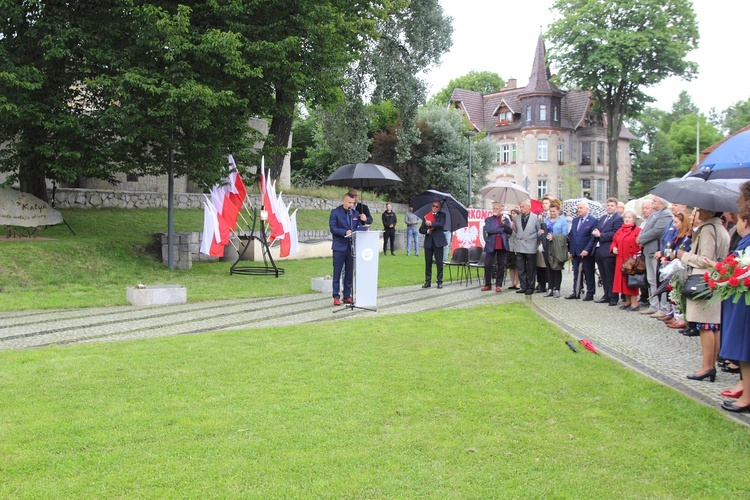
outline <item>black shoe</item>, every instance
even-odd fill
[[[620,309],[628,309],[630,306],[629,302],[624,304],[619,306]]]
[[[690,327],[678,330],[683,335],[687,337],[695,337],[700,335],[698,330],[695,329],[691,327]]]
[[[422,285],[422,287],[423,289],[432,287],[430,283],[426,283]]]
[[[616,301],[612,302],[609,302],[609,306],[618,306],[618,302]]]
[[[743,406],[741,407],[736,405],[731,401],[723,401],[721,408],[727,411],[740,413],[745,412],[750,412],[750,405]]]
[[[723,372],[737,374],[740,372],[740,368],[738,367],[733,368],[727,364],[725,366],[721,368],[722,373]]]
[[[438,283],[437,286],[438,289],[442,289],[443,288],[443,284],[442,283]]]
[[[573,293],[569,294],[571,295],[565,296],[565,299],[579,299],[579,296],[577,294]]]
[[[545,293],[547,292],[546,288],[537,288],[535,291],[535,293]]]
[[[716,377],[716,370],[717,369],[713,368],[701,374],[689,374],[685,376],[689,379],[700,381],[704,380],[707,378],[712,382],[714,382]]]
[[[593,295],[586,295],[583,300],[584,301],[592,301],[594,300]]]
[[[527,292],[523,289],[518,289],[517,288],[516,293],[521,294],[523,294]]]
[[[532,295],[536,292],[532,290],[528,291],[526,291],[525,294],[528,295]]]
[[[393,252],[391,252],[391,255],[393,256],[396,254]]]
[[[602,297],[602,298],[595,300],[595,303],[609,303],[609,299],[606,297]]]
[[[508,290],[518,290],[519,288],[515,286],[510,286],[512,287],[508,287]]]

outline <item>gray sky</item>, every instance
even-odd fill
[[[534,52],[541,27],[546,28],[552,20],[551,7],[553,0],[439,0],[445,12],[454,19],[453,47],[442,59],[442,63],[425,76],[428,86],[428,95],[432,95],[447,85],[450,80],[474,70],[495,72],[505,80],[517,77],[519,87],[528,83]],[[666,80],[658,86],[646,89],[647,93],[658,100],[652,105],[668,111],[682,90],[686,90],[703,113],[707,114],[712,106],[721,111],[738,101],[750,99],[750,63],[747,53],[747,24],[750,17],[750,0],[694,0],[693,4],[698,21],[700,34],[699,48],[689,54],[688,59],[697,62],[699,66],[698,76],[689,82],[674,78]]]

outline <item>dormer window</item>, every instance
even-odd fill
[[[507,108],[502,108],[497,114],[497,121],[496,125],[499,126],[510,125],[513,121],[513,113]]]

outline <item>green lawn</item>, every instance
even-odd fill
[[[213,333],[139,341],[0,352],[0,496],[29,498],[196,497],[491,498],[495,497],[620,498],[742,498],[750,486],[744,472],[749,465],[750,431],[719,413],[623,367],[610,359],[583,351],[573,355],[563,343],[567,336],[520,304],[505,305],[269,329]]]
[[[279,261],[279,265],[285,269],[285,274],[278,278],[229,275],[230,263],[194,263],[193,269],[169,271],[161,262],[160,250],[154,246],[154,233],[166,232],[167,220],[166,210],[72,210],[62,210],[66,221],[74,228],[75,236],[62,224],[40,232],[40,237],[55,239],[51,241],[33,240],[0,242],[0,310],[126,305],[125,288],[140,283],[151,285],[164,284],[179,284],[187,287],[189,301],[292,295],[310,292],[310,278],[332,274],[331,258]],[[379,285],[383,287],[416,284],[423,280],[423,260],[414,258],[408,259],[402,254],[380,267]],[[202,231],[203,215],[201,210],[175,210],[175,231]],[[299,229],[328,229],[328,211],[299,211]]]

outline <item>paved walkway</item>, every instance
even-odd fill
[[[330,296],[318,293],[299,296],[192,303],[182,305],[145,308],[126,306],[83,309],[5,312],[0,320],[0,349],[13,349],[90,342],[128,340],[241,328],[254,328],[324,321],[341,321],[368,316],[523,301],[531,306],[543,317],[574,336],[591,340],[601,352],[654,379],[713,407],[718,407],[724,398],[718,393],[735,385],[737,375],[719,372],[715,383],[688,380],[684,376],[699,367],[701,357],[698,337],[686,337],[647,316],[592,302],[547,298],[539,294],[526,296],[508,291],[500,293],[480,291],[476,279],[469,286],[449,282],[441,291],[434,288],[425,291],[418,286],[379,289],[378,312],[357,309],[332,308]],[[572,274],[568,271],[563,274],[563,292],[571,290]],[[750,416],[726,414],[750,426]]]

